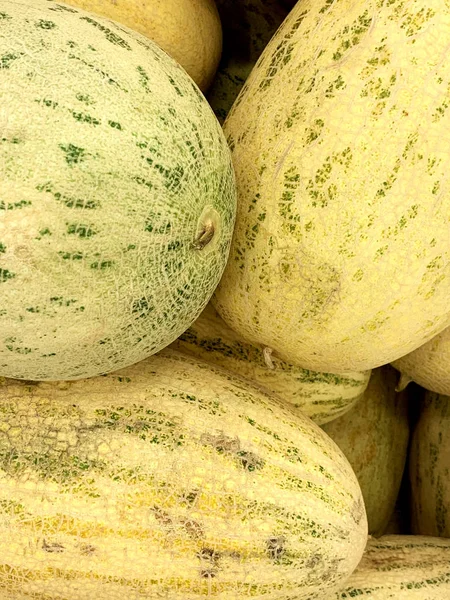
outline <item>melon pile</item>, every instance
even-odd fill
[[[113,1],[0,0],[0,597],[10,600],[202,600],[346,600],[449,600],[450,591],[450,149],[446,142],[450,125],[450,6],[443,0],[335,0],[171,0]]]

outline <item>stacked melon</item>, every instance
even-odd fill
[[[336,600],[346,598],[441,600],[450,598],[450,436],[450,395],[446,337],[450,329],[450,197],[447,178],[450,155],[445,143],[450,117],[447,108],[450,85],[450,8],[441,0],[375,3],[220,0],[117,2],[34,0],[0,0],[0,377],[0,552],[0,596],[13,600],[166,599],[175,600]]]

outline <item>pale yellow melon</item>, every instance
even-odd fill
[[[446,328],[428,342],[411,352],[391,363],[401,374],[399,389],[404,388],[410,381],[414,381],[423,387],[431,391],[441,394],[450,396],[450,328]]]
[[[213,79],[220,60],[222,48],[222,31],[220,19],[214,0],[68,0],[67,4],[76,6],[119,22],[152,39],[181,65],[203,91],[207,90]]]
[[[323,430],[332,438],[345,454],[355,472],[362,489],[369,525],[369,533],[380,536],[384,531],[394,510],[396,500],[398,496],[406,461],[409,436],[409,429],[406,391],[399,394],[395,392],[397,378],[396,371],[389,365],[373,370],[368,386],[361,399],[344,415],[322,426]]]
[[[296,4],[265,49],[238,96],[223,126],[232,152],[238,187],[238,211],[230,258],[212,302],[225,321],[238,333],[277,352],[282,358],[308,369],[333,372],[374,368],[393,361],[419,347],[450,325],[450,208],[448,132],[450,127],[449,91],[450,87],[450,5],[444,0],[423,0],[400,2],[301,0]]]

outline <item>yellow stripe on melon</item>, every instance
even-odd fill
[[[156,355],[129,368],[100,377],[60,383],[51,382],[29,383],[4,378],[0,386],[0,593],[9,598],[21,593],[23,600],[47,596],[55,600],[109,600],[162,598],[195,600],[206,597],[221,600],[276,600],[295,597],[300,600],[322,600],[327,591],[337,590],[359,563],[367,540],[367,522],[359,484],[345,456],[328,436],[306,416],[296,415],[274,397],[223,370],[167,348]]]

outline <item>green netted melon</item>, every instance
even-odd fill
[[[201,312],[215,288],[226,264],[235,216],[235,186],[230,154],[219,124],[207,102],[185,71],[153,42],[123,26],[84,11],[51,1],[29,0],[22,2],[0,0],[0,375],[24,379],[72,379],[104,373],[132,364],[161,349],[181,334]]]

